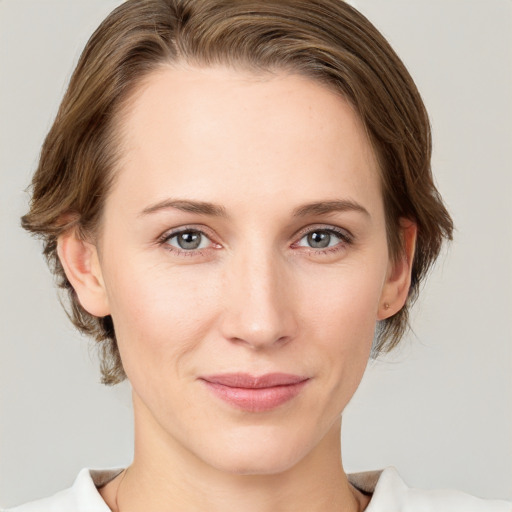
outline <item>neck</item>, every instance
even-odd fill
[[[290,511],[327,512],[356,512],[364,509],[369,500],[350,485],[342,466],[341,455],[341,418],[332,427],[324,438],[301,460],[286,470],[271,474],[242,474],[220,470],[207,464],[161,431],[156,424],[150,433],[146,421],[143,429],[136,421],[135,436],[135,452],[133,464],[101,494],[114,512],[128,512],[139,510],[150,512],[190,512],[200,510],[212,512],[286,512]]]

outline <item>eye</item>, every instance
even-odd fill
[[[320,229],[319,227],[315,229],[311,230],[303,235],[297,244],[300,247],[306,247],[314,249],[329,249],[337,247],[341,245],[347,245],[351,243],[351,237],[347,234],[341,231],[336,230],[332,228],[327,229],[327,228]]]
[[[182,231],[173,233],[165,237],[164,242],[172,247],[182,251],[193,251],[207,248],[211,243],[208,237],[202,232],[198,230],[188,229]]]

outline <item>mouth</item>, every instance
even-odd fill
[[[242,373],[225,374],[205,376],[200,378],[214,395],[236,408],[249,412],[262,412],[269,411],[278,407],[293,399],[299,394],[310,379],[307,377],[282,373],[272,373],[258,376]]]

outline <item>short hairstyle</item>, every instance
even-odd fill
[[[363,123],[379,164],[390,256],[395,260],[403,254],[400,225],[400,218],[413,219],[418,228],[410,291],[405,306],[393,316],[379,323],[374,342],[374,354],[388,351],[398,344],[407,327],[409,307],[416,298],[421,281],[437,257],[444,239],[452,239],[453,223],[433,182],[431,170],[431,136],[428,116],[415,84],[401,61],[384,37],[362,14],[341,0],[127,0],[111,13],[93,34],[82,53],[52,126],[43,144],[39,164],[33,178],[30,210],[22,219],[22,227],[44,239],[44,253],[60,287],[69,293],[68,315],[80,331],[94,337],[100,343],[102,382],[113,385],[125,379],[111,316],[96,318],[82,308],[57,256],[57,238],[68,229],[76,229],[84,237],[94,237],[119,156],[117,121],[124,104],[148,75],[164,66],[182,62],[203,67],[222,65],[262,72],[288,71],[308,77],[336,91],[354,107]]]

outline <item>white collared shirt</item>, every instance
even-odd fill
[[[401,478],[395,468],[390,467],[380,471],[348,474],[349,481],[357,488],[364,492],[373,495],[365,512],[512,512],[512,502],[496,500],[484,500],[455,490],[436,490],[426,491],[408,487]],[[35,501],[4,511],[5,512],[111,512],[99,493],[97,488],[105,484],[119,474],[123,469],[97,470],[92,470],[85,468],[78,475],[73,486],[50,497]]]

